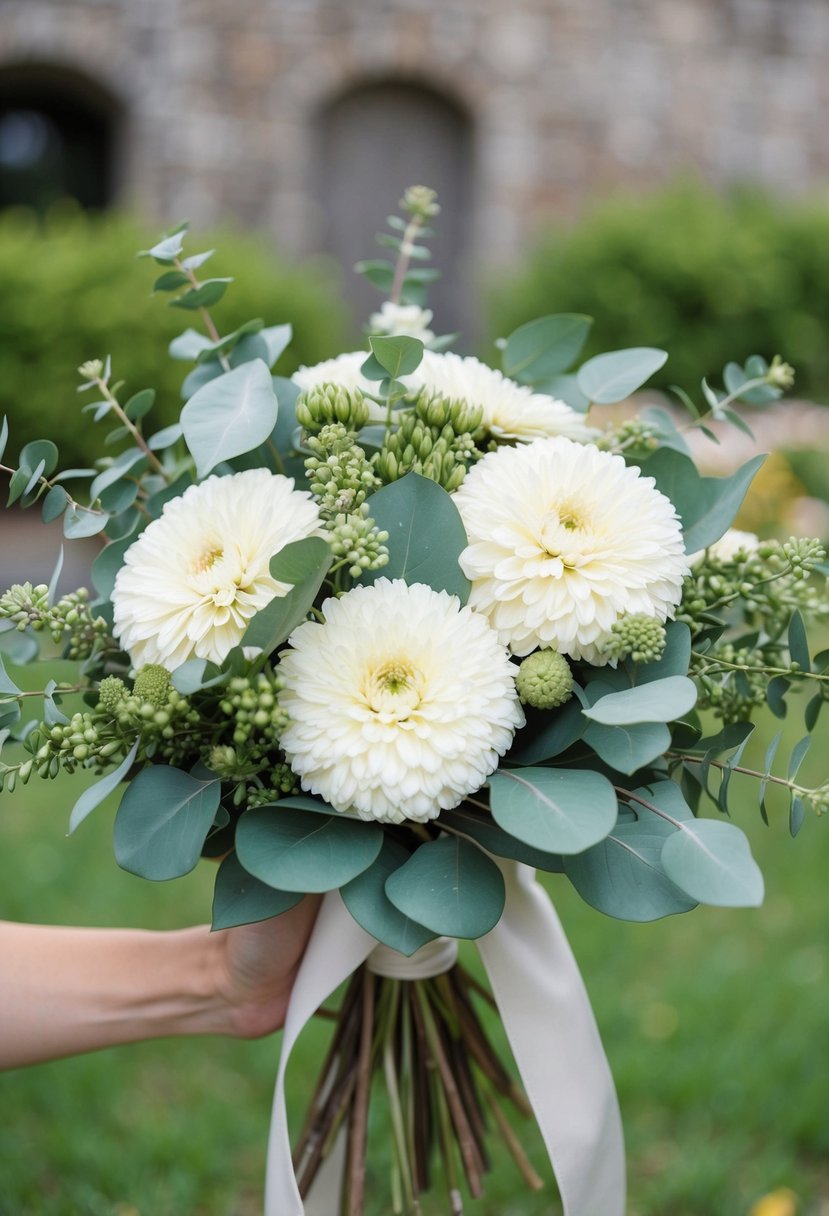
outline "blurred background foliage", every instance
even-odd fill
[[[493,336],[505,335],[524,322],[552,312],[582,312],[597,319],[585,357],[605,350],[650,344],[670,351],[669,361],[650,383],[663,389],[675,384],[695,392],[702,374],[717,381],[726,362],[759,353],[770,359],[777,352],[797,369],[796,395],[829,403],[829,213],[823,200],[784,200],[748,187],[721,194],[689,178],[647,195],[617,195],[593,207],[573,227],[550,226],[526,258],[512,272],[500,273],[489,289],[489,330]]]
[[[168,307],[168,297],[151,295],[158,269],[153,262],[136,261],[136,252],[153,244],[159,233],[130,217],[113,213],[103,215],[85,214],[74,205],[60,205],[42,221],[23,207],[0,212],[0,414],[8,414],[13,455],[29,440],[50,437],[59,445],[62,467],[84,467],[103,452],[102,437],[80,412],[84,401],[76,394],[78,364],[88,359],[111,355],[115,379],[125,379],[128,394],[146,387],[155,387],[159,396],[149,424],[153,430],[177,420],[182,402],[178,391],[190,365],[168,359],[167,342],[189,325],[202,329],[199,315]],[[227,230],[195,233],[189,251],[217,248],[210,274],[234,276],[235,281],[214,314],[221,333],[228,333],[248,319],[261,316],[267,324],[292,322],[295,337],[276,370],[285,376],[302,363],[313,363],[344,349],[346,317],[339,276],[330,260],[290,264],[262,238]]]

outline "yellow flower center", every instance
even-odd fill
[[[215,546],[204,550],[194,563],[192,568],[194,573],[199,574],[205,573],[218,561],[224,556],[223,549],[219,546]]]
[[[584,533],[589,530],[590,524],[588,515],[578,503],[565,501],[551,507],[543,519],[541,531],[541,543],[549,556],[560,558],[565,567],[570,568],[578,564],[577,554],[571,550],[573,533]]]
[[[421,697],[420,686],[423,676],[408,659],[389,659],[374,670],[368,672],[364,690],[366,701],[371,710],[390,719],[403,720],[419,705]]]

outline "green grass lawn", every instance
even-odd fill
[[[762,1194],[787,1186],[798,1201],[775,1216],[829,1215],[829,970],[826,893],[829,870],[829,823],[808,819],[796,841],[789,838],[781,808],[767,830],[759,818],[752,781],[743,779],[745,795],[736,814],[767,877],[767,898],[762,910],[703,909],[646,926],[611,921],[583,904],[563,877],[548,882],[585,977],[619,1090],[626,1131],[630,1177],[629,1216],[746,1216]],[[141,1044],[0,1076],[0,1216],[252,1216],[259,1211],[272,1086],[279,1040],[250,1043],[212,1039]],[[105,805],[70,839],[63,833],[78,786],[64,779],[0,796],[0,917],[48,922],[172,927],[208,919],[214,866],[205,862],[186,880],[151,885],[120,871],[111,857],[111,805]],[[559,1211],[552,1183],[538,1195],[526,1195],[507,1155],[499,1151],[486,1198],[467,1206],[470,1216],[552,1216]],[[367,1216],[387,1216],[387,1123],[379,1110],[372,1121],[373,1147]],[[309,1091],[327,1027],[322,1023],[307,1030],[293,1065],[291,1098],[297,1115]],[[525,1137],[537,1167],[550,1177],[537,1134],[529,1127]],[[449,1212],[437,1191],[424,1216]]]

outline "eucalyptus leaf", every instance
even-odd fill
[[[190,872],[198,862],[205,839],[212,826],[220,798],[220,782],[216,779],[202,781],[179,769],[161,764],[154,764],[141,770],[128,786],[116,814],[113,838],[116,861],[125,870],[151,880],[160,881],[175,878]]]
[[[462,804],[457,808],[441,812],[438,823],[469,837],[488,853],[510,858],[547,872],[562,872],[562,859],[559,854],[545,852],[526,844],[501,828],[485,813],[477,812]]]
[[[604,838],[616,823],[617,801],[613,787],[604,775],[588,770],[531,767],[522,769],[500,769],[489,777],[491,811],[495,822],[510,835],[545,852],[567,854],[580,852]]]
[[[3,662],[2,657],[0,657],[0,694],[7,695],[19,695],[22,691],[13,681],[6,671]]]
[[[204,477],[220,462],[249,451],[263,443],[271,434],[277,420],[277,402],[267,364],[261,360],[254,360],[220,376],[197,390],[184,407],[181,414],[181,423],[187,444],[196,461],[198,477]]]
[[[362,577],[363,582],[372,583],[379,578],[402,579],[407,583],[424,583],[438,591],[444,590],[456,595],[464,605],[468,598],[470,586],[458,563],[459,556],[468,543],[461,517],[450,495],[434,481],[412,472],[384,487],[372,496],[369,503],[371,515],[378,527],[388,531],[389,563],[379,570],[366,572]]]
[[[53,485],[44,498],[42,508],[42,518],[45,523],[52,522],[63,514],[70,500],[67,492],[61,485]]]
[[[19,464],[34,469],[42,465],[41,474],[48,477],[54,472],[58,462],[58,448],[51,440],[36,440],[28,443],[22,448],[19,459]]]
[[[595,356],[582,365],[577,374],[578,386],[588,399],[597,404],[611,404],[625,399],[638,389],[657,371],[663,366],[668,357],[667,352],[656,348],[643,347],[625,349]]]
[[[394,871],[386,881],[385,890],[390,901],[400,912],[439,935],[475,939],[490,931],[500,919],[505,900],[504,879],[498,866],[477,846],[462,838],[445,836],[419,846],[404,865]]]
[[[374,357],[388,375],[393,379],[413,373],[422,361],[424,345],[419,339],[406,336],[397,336],[391,337],[372,335],[368,340]]]
[[[256,647],[267,655],[288,638],[293,629],[305,618],[315,599],[333,559],[333,552],[322,538],[313,537],[289,544],[271,560],[271,572],[275,569],[297,574],[304,568],[309,572],[284,595],[275,597],[252,618],[242,639],[242,647]],[[280,581],[291,582],[290,578],[274,574]]]
[[[302,899],[302,893],[279,891],[255,878],[242,867],[235,853],[230,853],[224,858],[217,871],[214,889],[212,920],[213,931],[257,922],[279,915],[293,907]]]
[[[517,732],[509,756],[510,764],[533,765],[551,759],[565,751],[582,737],[588,724],[584,718],[579,700],[575,696],[561,707],[547,711],[527,710],[527,724]]]
[[[808,640],[802,615],[799,610],[795,610],[790,620],[788,628],[788,645],[790,654],[793,661],[797,662],[802,671],[808,672],[812,670]]]
[[[280,890],[304,892],[321,892],[341,887],[369,867],[379,854],[383,841],[383,832],[379,825],[340,815],[321,816],[276,805],[272,807],[252,808],[242,815],[237,826],[236,839],[237,855],[244,868],[262,881]]]
[[[701,477],[692,460],[678,452],[663,447],[647,459],[642,466],[642,472],[655,480],[656,488],[668,497],[674,505],[681,520],[687,553],[693,553],[706,548],[720,538],[732,524],[752,480],[765,459],[764,454],[749,460],[730,476],[721,478]]]
[[[110,517],[105,511],[84,508],[76,504],[70,504],[65,511],[63,518],[63,529],[64,535],[68,540],[97,535],[107,527]]]
[[[93,585],[99,596],[105,600],[110,599],[115,583],[115,578],[124,561],[124,556],[127,550],[133,542],[132,536],[116,541],[110,542],[93,560],[91,572]]]
[[[387,835],[378,856],[367,869],[342,887],[340,894],[348,910],[359,925],[380,942],[406,956],[410,956],[425,943],[435,939],[437,934],[400,911],[391,902],[385,892],[385,885],[388,878],[408,860],[410,853],[405,847]]]
[[[584,732],[584,740],[606,764],[618,772],[629,775],[652,763],[670,747],[671,737],[669,728],[661,722],[645,722],[623,725],[606,725],[592,721]]]
[[[522,325],[507,338],[502,355],[502,368],[505,375],[524,384],[536,385],[568,369],[581,352],[593,322],[591,317],[581,314],[556,314],[539,318]]]
[[[669,836],[662,850],[661,861],[667,876],[692,898],[699,902],[719,906],[737,907],[758,906],[763,902],[764,888],[762,874],[752,856],[747,839],[735,825],[720,820],[697,819],[683,825],[683,829]]]
[[[661,855],[666,839],[679,830],[673,825],[642,808],[635,820],[620,820],[606,839],[582,853],[564,859],[564,871],[581,897],[589,904],[609,916],[635,922],[646,922],[687,911],[696,906],[696,902],[670,880],[663,869]]]
[[[660,723],[674,721],[690,711],[696,703],[697,689],[693,681],[686,676],[669,676],[601,697],[589,708],[583,711],[586,717],[601,724],[610,726],[643,723]]]

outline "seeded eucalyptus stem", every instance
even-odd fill
[[[130,433],[138,447],[143,451],[157,472],[169,483],[169,477],[161,462],[150,448],[139,430],[128,417],[117,399],[110,389],[106,380],[99,376],[94,382],[101,392],[105,399],[109,402],[117,416]]]
[[[209,311],[206,307],[200,306],[198,310],[209,336],[213,342],[221,342],[221,336],[215,324]],[[198,290],[202,285],[192,268],[185,266],[180,258],[175,258],[174,265],[181,273],[185,274],[194,290]],[[218,352],[218,359],[225,372],[230,371],[231,367],[227,356],[222,352]]]
[[[399,304],[401,297],[406,274],[410,263],[413,249],[417,242],[418,233],[423,224],[423,217],[416,213],[409,221],[404,231],[396,264],[389,299],[391,304]]]

